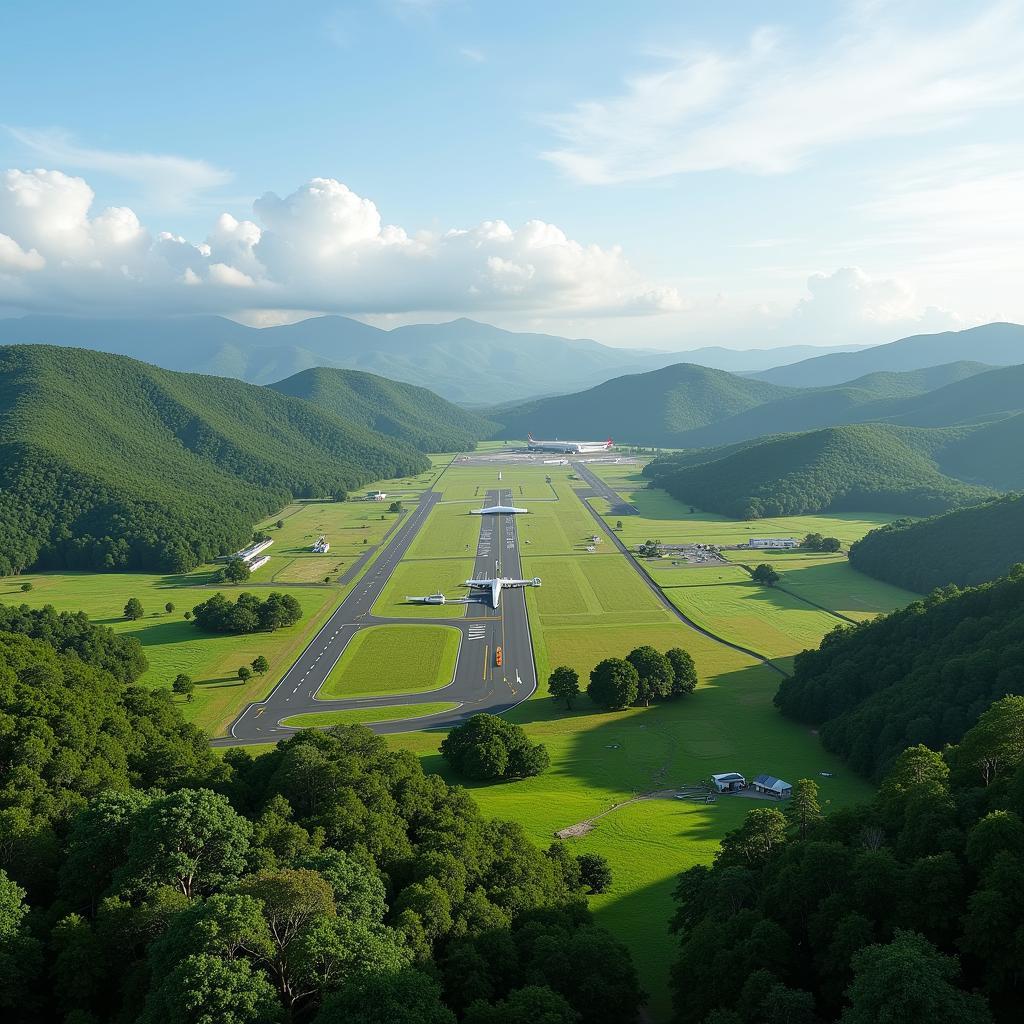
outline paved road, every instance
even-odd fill
[[[603,517],[591,506],[584,493],[576,491],[581,500],[599,526],[625,556],[651,591],[668,612],[690,628],[715,642],[755,659],[782,676],[789,674],[761,653],[730,641],[699,625],[677,608],[654,582],[634,555],[622,541],[617,532],[611,529]],[[573,462],[573,467],[579,476],[585,480],[593,491],[610,502],[618,502],[619,514],[636,514],[638,510],[634,505],[626,502],[604,481],[597,477],[581,463]]]
[[[420,718],[377,723],[371,726],[378,733],[396,733],[428,728],[448,728],[479,712],[500,713],[527,699],[537,686],[524,591],[504,590],[497,610],[490,607],[490,591],[464,605],[446,605],[437,618],[420,619],[376,617],[370,613],[373,605],[441,495],[429,490],[392,536],[379,558],[327,622],[266,699],[248,706],[233,723],[227,736],[211,741],[216,747],[276,741],[296,731],[280,724],[282,720],[296,714],[452,701],[460,706],[443,713]],[[318,700],[316,695],[353,636],[362,627],[392,623],[409,629],[430,623],[458,627],[461,637],[454,680],[436,690],[384,697]],[[474,575],[492,577],[496,572],[511,577],[521,576],[515,516],[481,516]],[[511,490],[500,490],[487,493],[487,504],[511,503]],[[502,646],[503,666],[495,666],[495,648]]]

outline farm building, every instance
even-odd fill
[[[756,792],[782,799],[789,798],[792,794],[792,786],[787,782],[769,775],[760,774],[750,783]]]
[[[366,493],[366,499],[374,501],[384,501],[387,497],[387,493],[380,491],[370,491]]]
[[[750,538],[747,545],[751,548],[762,549],[793,549],[799,547],[799,543],[795,538],[790,537],[786,538]]]
[[[746,780],[741,774],[733,772],[728,773],[714,774],[711,777],[712,782],[719,792],[735,792],[743,789],[746,785]]]

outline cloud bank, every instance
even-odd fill
[[[94,192],[84,179],[53,170],[8,170],[0,176],[0,305],[26,311],[114,313],[231,312],[242,309],[308,310],[361,314],[450,311],[602,316],[635,315],[679,310],[684,307],[677,290],[645,282],[618,249],[575,242],[556,226],[534,219],[515,229],[502,220],[484,221],[473,228],[414,234],[384,223],[375,204],[334,179],[316,177],[285,198],[268,192],[254,203],[252,220],[221,214],[204,241],[191,241],[167,231],[151,231],[128,206],[93,211]]]

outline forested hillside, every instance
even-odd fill
[[[852,425],[768,439],[758,444],[733,446],[717,458],[695,464],[693,452],[665,456],[645,466],[644,475],[678,499],[727,516],[750,519],[782,515],[796,515],[828,511],[873,511],[925,515],[981,501],[993,493],[987,488],[965,484],[941,473],[925,452],[935,438],[917,438],[906,430],[876,425]]]
[[[854,770],[877,779],[887,772],[905,746],[922,743],[940,751],[946,743],[957,743],[994,700],[1007,694],[1024,694],[1024,567],[1018,566],[1005,578],[962,592],[952,587],[904,609],[851,628],[838,628],[825,638],[818,650],[797,654],[793,675],[781,683],[775,702],[786,715],[818,727],[824,744],[848,760]]]
[[[516,824],[484,818],[467,792],[424,774],[418,759],[357,726],[299,733],[257,759],[240,749],[215,758],[204,735],[184,723],[168,692],[125,687],[97,664],[24,635],[0,632],[0,938],[0,1012],[9,1024],[46,1024],[50,1021],[272,1024],[294,1019],[325,1024],[436,1024],[550,1021],[560,1024],[614,1024],[635,1019],[642,997],[629,953],[589,917],[582,862],[561,842],[541,852]]]
[[[964,480],[973,481],[1006,490],[1024,490],[1024,412],[980,427],[944,447],[937,457],[942,470]]]
[[[986,400],[971,402],[967,395],[958,402],[955,390],[947,401],[930,401],[931,395],[943,394],[959,383],[990,374],[991,368],[979,363],[963,361],[914,371],[873,373],[845,384],[819,388],[793,389],[783,396],[685,434],[680,442],[687,446],[720,445],[769,434],[804,431],[836,425],[883,420],[896,422],[949,424],[980,417],[988,413],[1024,407],[1024,396],[1018,391],[1009,406],[1002,403],[1008,389],[1000,387]],[[980,392],[984,395],[988,389],[975,389],[970,398]]]
[[[403,444],[299,400],[234,380],[169,372],[122,357],[82,350],[41,346],[0,347],[0,573],[12,573],[32,566],[181,571],[239,546],[251,536],[252,523],[296,496],[322,496],[346,491],[370,480],[421,471],[429,464],[423,455]]]
[[[677,909],[672,925],[681,942],[673,973],[676,1024],[1010,1024],[1019,1020],[1023,989],[1018,942],[1024,923],[1024,893],[1019,883],[1024,867],[1024,698],[1009,697],[993,705],[955,747],[943,753],[915,745],[898,754],[872,803],[822,815],[823,803],[814,780],[799,780],[784,808],[762,805],[748,812],[742,827],[726,836],[712,867],[697,866],[681,874],[675,892]]]
[[[908,589],[923,592],[952,583],[961,586],[976,585],[1006,574],[1014,564],[1024,563],[1024,496],[1012,495],[1003,498],[918,521],[899,521],[874,530],[851,546],[849,560],[858,570]]]
[[[618,441],[675,447],[685,433],[790,393],[787,389],[689,363],[679,363],[649,372],[618,377],[586,391],[533,401],[488,414],[502,425],[496,435],[505,438],[524,438],[529,431],[537,438],[600,439],[611,436]]]
[[[496,428],[495,424],[440,397],[427,389],[354,370],[312,368],[268,386],[279,393],[304,399],[348,421],[397,439],[425,452],[450,452],[474,448],[477,441],[490,436]]]

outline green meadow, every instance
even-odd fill
[[[342,699],[431,690],[452,681],[460,644],[460,631],[453,627],[422,625],[412,628],[408,625],[383,625],[369,627],[356,632],[316,696],[320,699]]]
[[[372,612],[375,616],[420,619],[461,617],[464,613],[464,606],[460,604],[445,606],[412,604],[406,601],[406,596],[425,596],[439,591],[450,597],[468,593],[461,585],[473,575],[474,560],[471,556],[443,559],[402,560],[395,568],[373,606]]]
[[[434,702],[390,707],[320,712],[296,715],[283,720],[281,724],[295,728],[322,727],[337,725],[366,724],[390,721],[421,718],[449,711],[460,705],[453,702]]]

